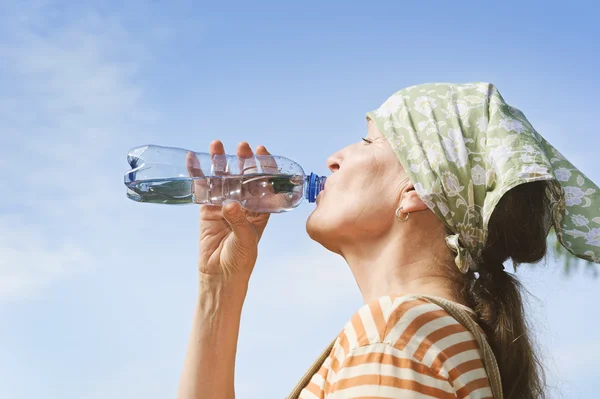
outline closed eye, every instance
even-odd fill
[[[373,142],[373,141],[367,138],[362,138],[363,141],[369,144],[372,144]]]

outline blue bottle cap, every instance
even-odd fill
[[[312,173],[306,178],[307,187],[305,191],[305,198],[311,203],[315,202],[317,196],[324,188],[326,177],[324,176],[319,176],[313,173]]]

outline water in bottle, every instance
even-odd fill
[[[314,202],[319,192],[323,190],[326,178],[312,173],[306,176],[300,165],[286,158],[268,155],[256,155],[250,158],[241,158],[229,155],[213,155],[176,148],[149,145],[134,148],[130,151],[127,158],[132,169],[125,174],[125,182],[128,197],[134,201],[165,204],[187,204],[222,205],[225,200],[235,200],[248,210],[259,212],[279,213],[291,210],[298,206],[304,198]]]

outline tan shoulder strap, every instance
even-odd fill
[[[422,295],[417,296],[441,307],[451,316],[467,329],[475,338],[479,345],[483,358],[484,367],[488,376],[492,393],[494,399],[503,399],[503,394],[500,374],[496,360],[490,345],[480,331],[478,325],[466,311],[452,302],[442,298]],[[319,371],[324,362],[331,352],[337,339],[337,337],[322,353],[316,361],[312,364],[308,370],[297,384],[292,392],[286,399],[298,399],[301,392],[308,384],[313,376]]]
[[[316,361],[312,364],[308,370],[297,384],[291,393],[286,399],[298,399],[301,392],[309,383],[313,376],[318,372],[325,361],[331,352],[337,339],[336,337],[331,343],[321,354]]]
[[[484,367],[488,376],[492,393],[494,399],[503,399],[503,393],[500,372],[493,352],[488,342],[479,329],[478,325],[466,311],[453,302],[442,298],[422,295],[416,295],[422,298],[441,307],[451,316],[462,324],[476,339],[480,348],[483,358]]]

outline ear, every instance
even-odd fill
[[[414,188],[414,185],[410,184],[410,185],[406,187],[401,197],[400,205],[403,209],[404,213],[420,211],[429,209],[425,203],[424,203]]]

